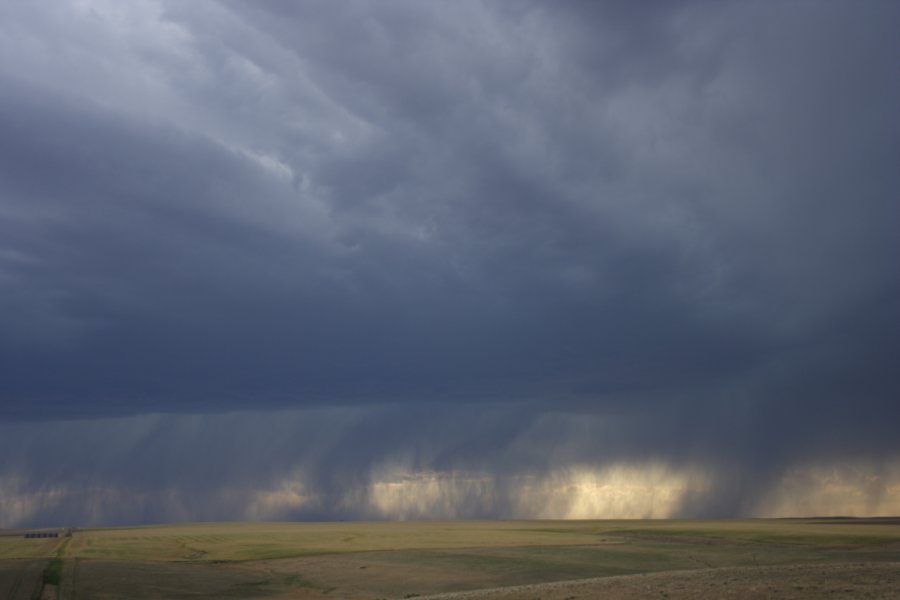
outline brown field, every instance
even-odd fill
[[[356,598],[360,599],[429,597],[570,600],[574,598],[900,598],[900,520],[841,520],[631,521],[519,521],[328,523],[217,523],[78,530],[60,539],[25,539],[20,536],[0,536],[0,598],[38,598],[43,584],[44,597],[68,599],[157,598]]]

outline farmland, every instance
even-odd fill
[[[511,521],[285,523],[208,523],[74,530],[72,536],[55,539],[26,539],[19,535],[0,536],[0,598],[30,598],[44,584],[46,597],[75,598],[403,598],[443,594],[475,598],[641,598],[651,590],[657,597],[755,597],[761,594],[795,598],[839,596],[893,597],[900,588],[900,520],[826,519],[822,520],[654,521]]]

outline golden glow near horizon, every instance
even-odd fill
[[[345,489],[338,497],[325,497],[298,471],[267,489],[252,490],[236,486],[219,490],[205,499],[173,489],[138,491],[105,486],[27,488],[24,480],[14,477],[0,478],[0,527],[16,527],[68,506],[82,525],[130,521],[148,507],[163,507],[166,520],[206,520],[226,513],[248,520],[278,520],[302,515],[305,511],[355,518],[414,519],[452,519],[486,515],[502,518],[582,519],[675,518],[691,512],[690,500],[707,498],[715,492],[715,473],[700,469],[674,468],[659,462],[617,464],[598,468],[582,465],[539,474],[498,477],[489,474],[454,471],[413,470],[399,466],[374,470],[368,484]],[[789,468],[771,489],[746,513],[734,517],[840,516],[900,515],[900,460],[886,465],[846,463]]]
[[[559,469],[546,474],[496,478],[484,474],[446,473],[432,471],[383,473],[368,488],[369,507],[380,517],[395,519],[435,518],[458,518],[473,514],[488,514],[500,504],[502,516],[512,518],[576,519],[675,518],[690,511],[689,498],[705,498],[714,491],[714,474],[698,469],[677,469],[655,462],[640,464],[622,464],[599,468],[582,467]],[[842,463],[828,466],[795,467],[787,472],[747,515],[756,517],[900,515],[900,463],[888,468]]]
[[[619,465],[598,470],[586,468],[564,471],[560,474],[552,476],[549,489],[544,481],[544,488],[535,490],[546,498],[545,508],[536,516],[543,518],[582,519],[603,518],[669,518],[678,514],[684,495],[692,488],[696,491],[707,488],[703,474],[669,469],[662,464],[652,463],[644,465]]]
[[[302,510],[316,505],[320,500],[318,496],[309,493],[307,488],[299,475],[292,478],[285,479],[278,488],[267,490],[258,490],[254,493],[250,502],[245,511],[245,518],[252,520],[263,520],[276,519],[278,515],[282,515],[289,511]]]
[[[813,466],[787,470],[776,487],[763,499],[754,516],[774,517],[802,515],[817,516],[845,516],[900,515],[900,462],[876,468],[862,464],[843,463],[834,465]]]
[[[27,521],[46,507],[52,507],[58,504],[61,493],[57,488],[35,490],[31,491],[26,490],[22,480],[17,477],[0,478],[0,520],[0,527],[11,527]]]
[[[485,475],[458,473],[426,472],[382,474],[381,479],[373,482],[367,491],[368,502],[373,510],[381,517],[403,519],[430,518],[445,518],[450,519],[464,517],[466,513],[472,514],[490,507],[495,501],[496,487],[493,479]]]
[[[579,519],[594,518],[667,518],[677,514],[682,498],[691,486],[706,486],[704,478],[697,474],[673,471],[659,464],[639,465],[621,465],[598,469],[583,467],[558,470],[545,475],[528,475],[497,479],[484,475],[470,475],[458,473],[425,472],[395,474],[386,480],[376,481],[370,486],[369,497],[372,507],[380,516],[388,518],[456,518],[474,513],[487,513],[500,502],[506,506],[502,512],[512,518]]]

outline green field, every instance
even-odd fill
[[[503,521],[291,523],[211,523],[75,530],[70,538],[28,539],[21,536],[0,536],[0,586],[0,598],[24,597],[26,566],[34,578],[36,560],[43,560],[43,579],[62,598],[177,598],[198,597],[335,598],[394,598],[556,582],[649,574],[680,574],[735,570],[737,582],[743,569],[754,569],[757,577],[767,569],[799,568],[796,577],[812,568],[860,565],[890,567],[900,562],[900,520],[837,520],[631,521]],[[606,585],[618,582],[627,589],[627,577],[607,580]]]

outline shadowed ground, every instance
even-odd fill
[[[668,572],[551,583],[422,597],[418,600],[479,600],[489,598],[507,600],[570,600],[578,598],[602,598],[606,600],[630,600],[640,598],[661,598],[671,600],[718,600],[724,598],[736,600],[752,600],[762,598],[797,599],[857,598],[892,599],[897,597],[900,583],[900,563],[864,564],[804,565],[710,569],[682,572]]]

